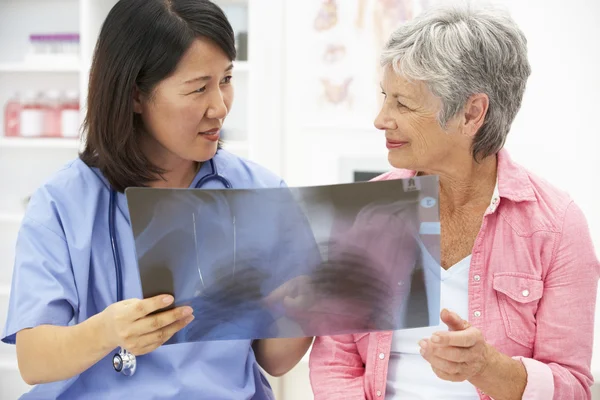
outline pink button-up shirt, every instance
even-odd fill
[[[498,190],[500,200],[492,204],[485,214],[472,251],[468,292],[469,315],[463,317],[482,332],[486,340],[499,351],[522,362],[527,372],[527,382],[523,400],[578,400],[591,398],[590,387],[593,382],[591,367],[595,307],[600,265],[594,251],[585,217],[568,195],[511,161],[505,149],[498,154]],[[316,338],[310,357],[310,378],[316,400],[348,400],[381,399],[385,397],[388,363],[392,340],[392,331]],[[375,179],[382,180],[405,178],[416,175],[413,171],[395,170]],[[478,391],[480,399],[491,399],[485,393]]]

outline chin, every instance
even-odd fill
[[[415,169],[410,157],[404,154],[398,154],[399,152],[393,150],[388,152],[388,161],[391,166],[398,169],[406,169],[411,170]]]
[[[201,146],[201,148],[195,149],[190,155],[192,156],[189,158],[197,162],[204,162],[209,160],[213,158],[218,150],[217,143],[213,144]]]

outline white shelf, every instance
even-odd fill
[[[2,137],[0,140],[0,148],[44,148],[63,149],[80,149],[80,139],[54,138],[10,138]]]
[[[78,63],[56,62],[50,62],[48,63],[40,62],[38,63],[0,63],[0,72],[35,72],[46,73],[50,72],[59,73],[78,73],[81,69]]]
[[[0,213],[0,223],[9,223],[20,224],[23,218],[23,214],[13,213]]]

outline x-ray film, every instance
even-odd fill
[[[408,179],[310,187],[212,190],[131,188],[126,191],[144,298],[167,293],[175,296],[175,305],[190,305],[196,318],[166,344],[199,341],[317,336],[404,329],[437,325],[439,321],[440,280],[438,182],[437,177],[425,176]]]

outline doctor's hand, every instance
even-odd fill
[[[191,307],[180,307],[165,311],[154,313],[173,303],[174,299],[169,295],[160,295],[146,299],[130,299],[115,303],[109,306],[103,311],[99,315],[102,320],[101,340],[105,340],[111,349],[121,347],[136,356],[146,354],[156,349],[168,340],[176,333],[190,323],[194,319]]]
[[[497,352],[492,346],[486,343],[480,330],[472,326],[455,313],[444,309],[441,313],[441,318],[450,330],[446,332],[436,332],[430,338],[419,341],[422,356],[430,363],[435,374],[441,379],[454,382],[469,380],[481,375]]]

